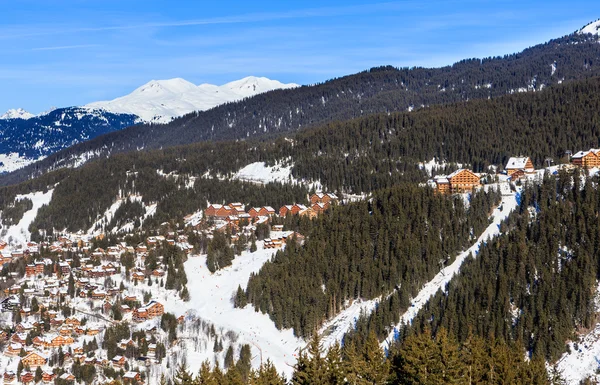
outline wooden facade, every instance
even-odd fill
[[[38,366],[42,366],[46,364],[46,358],[35,352],[32,352],[27,355],[21,359],[21,363],[22,362],[24,367],[37,368]]]
[[[448,176],[448,180],[450,185],[450,191],[453,193],[458,193],[469,192],[476,188],[481,186],[480,181],[480,177],[473,172],[467,169],[461,169],[456,171]]]
[[[598,150],[590,150],[588,151],[581,151],[577,153],[573,156],[571,160],[574,165],[585,168],[591,168],[600,167],[600,158]]]

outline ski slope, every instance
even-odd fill
[[[38,192],[22,195],[17,195],[15,199],[17,201],[26,198],[32,200],[33,206],[31,210],[26,211],[20,221],[15,225],[8,228],[6,234],[0,238],[14,246],[19,245],[23,246],[30,240],[31,236],[29,231],[29,227],[37,215],[38,210],[44,205],[47,205],[50,201],[52,197],[53,189],[46,192]]]
[[[500,234],[500,225],[518,205],[518,199],[517,192],[511,192],[508,183],[500,183],[499,186],[503,195],[501,204],[493,212],[491,216],[492,222],[485,230],[471,247],[458,255],[453,263],[443,269],[429,282],[424,286],[412,301],[411,307],[401,316],[400,321],[389,334],[382,344],[382,347],[387,348],[394,342],[395,336],[401,325],[411,323],[414,318],[423,307],[438,290],[444,290],[446,286],[459,271],[462,264],[471,255],[476,256],[482,244]]]

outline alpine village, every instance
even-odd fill
[[[443,67],[377,67],[305,86],[252,76],[221,85],[195,84],[180,78],[152,81],[117,99],[33,114],[15,108],[0,117],[0,382],[4,384],[55,385],[279,385],[600,384],[600,19],[566,35],[504,56],[462,60]],[[240,28],[254,20],[204,19],[134,25],[74,28],[82,36],[143,34],[150,30],[212,28],[214,23]],[[96,50],[100,42],[31,49],[37,55],[54,55],[53,51]],[[53,29],[32,30],[17,39],[78,38]],[[270,24],[280,17],[303,21],[305,16],[292,12],[283,14],[251,14]],[[362,6],[347,6],[341,13],[356,18]],[[395,2],[376,5],[393,13]],[[338,12],[318,7],[311,12]],[[94,7],[123,7],[106,3]]]

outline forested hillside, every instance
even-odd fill
[[[336,208],[326,213],[307,234],[308,239],[301,248],[291,243],[282,251],[278,252],[271,263],[265,264],[259,273],[250,278],[244,301],[252,302],[257,310],[268,313],[278,328],[293,328],[296,334],[307,338],[326,319],[335,315],[349,301],[357,299],[370,299],[391,293],[397,288],[401,294],[398,311],[407,307],[411,297],[445,265],[451,263],[456,253],[471,243],[487,225],[487,219],[492,207],[500,201],[499,192],[479,193],[472,196],[469,209],[465,208],[461,197],[448,197],[435,194],[432,189],[426,189],[410,184],[375,193],[371,200]]]
[[[550,87],[542,92],[510,95],[495,99],[433,107],[414,112],[370,116],[308,130],[270,142],[209,142],[158,150],[115,155],[109,159],[92,162],[80,169],[56,171],[20,185],[0,189],[0,205],[11,204],[16,194],[40,190],[58,183],[50,205],[41,212],[36,221],[37,228],[46,228],[53,222],[57,229],[88,229],[98,215],[103,214],[119,195],[134,193],[141,195],[146,203],[160,203],[157,217],[163,220],[179,218],[205,206],[207,201],[241,200],[247,203],[276,205],[294,201],[301,202],[307,191],[300,187],[270,186],[272,193],[265,195],[263,187],[246,185],[230,179],[236,171],[253,162],[263,161],[272,164],[279,162],[293,164],[292,176],[298,179],[319,181],[330,191],[365,193],[391,187],[402,182],[424,182],[427,176],[416,163],[434,157],[442,160],[470,164],[478,171],[485,171],[488,165],[503,165],[510,156],[521,153],[530,156],[539,168],[550,155],[557,163],[568,149],[574,151],[600,146],[600,78],[593,79]],[[175,173],[180,178],[161,176],[157,170],[166,174]],[[197,177],[193,183],[188,183],[191,177]]]
[[[434,105],[489,98],[526,91],[539,91],[550,85],[600,75],[600,68],[597,64],[600,56],[600,47],[594,38],[588,35],[574,34],[527,49],[520,53],[493,58],[464,60],[451,66],[439,68],[401,68],[383,67],[344,77],[313,86],[306,86],[290,90],[280,90],[258,95],[240,102],[223,105],[208,111],[189,114],[166,125],[141,125],[97,138],[51,156],[40,163],[28,167],[2,179],[2,184],[15,183],[53,168],[75,164],[82,156],[93,157],[142,149],[154,149],[208,140],[246,139],[285,133],[299,129],[376,113],[387,113]]]

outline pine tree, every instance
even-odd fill
[[[177,369],[175,374],[174,381],[173,381],[175,385],[196,385],[194,380],[192,376],[187,369],[186,363],[182,363]]]
[[[230,345],[227,350],[225,355],[224,362],[224,368],[227,369],[228,369],[234,366],[234,353],[232,345]]]

